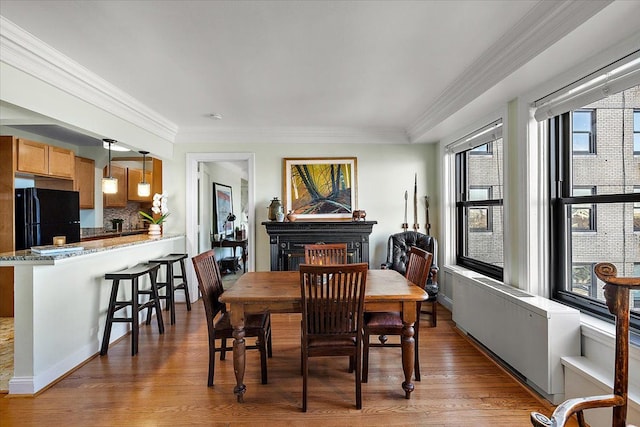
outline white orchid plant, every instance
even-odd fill
[[[159,214],[162,216],[155,218],[147,213],[142,211],[138,211],[143,220],[153,224],[162,224],[166,219],[169,215],[167,204],[167,198],[166,194],[155,193],[153,197],[152,207],[151,209],[154,214]]]

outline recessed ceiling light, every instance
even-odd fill
[[[212,113],[208,114],[208,117],[213,120],[221,120],[222,118],[222,114],[218,113]]]

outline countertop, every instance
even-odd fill
[[[0,253],[0,266],[9,266],[17,264],[53,264],[57,261],[81,256],[94,253],[112,250],[124,247],[135,245],[147,244],[163,240],[184,237],[184,234],[165,234],[152,237],[147,234],[138,234],[133,235],[93,240],[65,245],[70,246],[82,247],[83,249],[79,251],[47,255],[43,255],[34,253],[30,250],[23,250]]]

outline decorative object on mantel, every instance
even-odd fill
[[[404,212],[404,221],[402,225],[402,229],[405,231],[409,230],[408,229],[407,214],[407,207],[408,193],[405,189],[404,198],[405,203]]]
[[[287,220],[290,222],[295,222],[297,219],[297,215],[294,210],[289,210],[288,214],[287,215]]]
[[[364,210],[354,210],[352,216],[352,220],[355,221],[364,221],[366,218],[366,211]]]
[[[161,229],[161,225],[170,214],[167,207],[167,196],[164,194],[155,193],[153,197],[152,207],[151,209],[154,215],[161,215],[155,218],[147,213],[139,210],[139,214],[145,222],[149,222],[149,235],[158,235],[162,233]]]
[[[417,200],[417,173],[415,174],[414,185],[414,220],[413,229],[416,231],[420,230],[419,229],[418,219]]]
[[[270,205],[268,207],[268,219],[271,221],[276,221],[278,212],[282,212],[283,208],[282,204],[278,197],[274,197],[271,201]]]
[[[351,219],[353,210],[357,208],[357,157],[351,157],[339,158],[326,157],[322,158],[283,158],[283,203],[297,214],[298,219]]]

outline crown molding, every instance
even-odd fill
[[[467,105],[532,59],[610,4],[613,0],[573,1],[541,1],[493,45],[486,51],[443,91],[439,98],[432,104],[406,129],[411,141],[419,142],[424,135],[440,123]]]
[[[178,131],[178,126],[100,77],[0,15],[0,61],[12,66],[82,100],[115,116],[150,132],[168,141],[173,142]]]
[[[193,127],[189,128],[181,128],[176,138],[175,143],[317,143],[329,143],[406,144],[411,143],[405,130],[401,128],[358,128],[336,127],[257,127],[253,128],[215,127]]]

